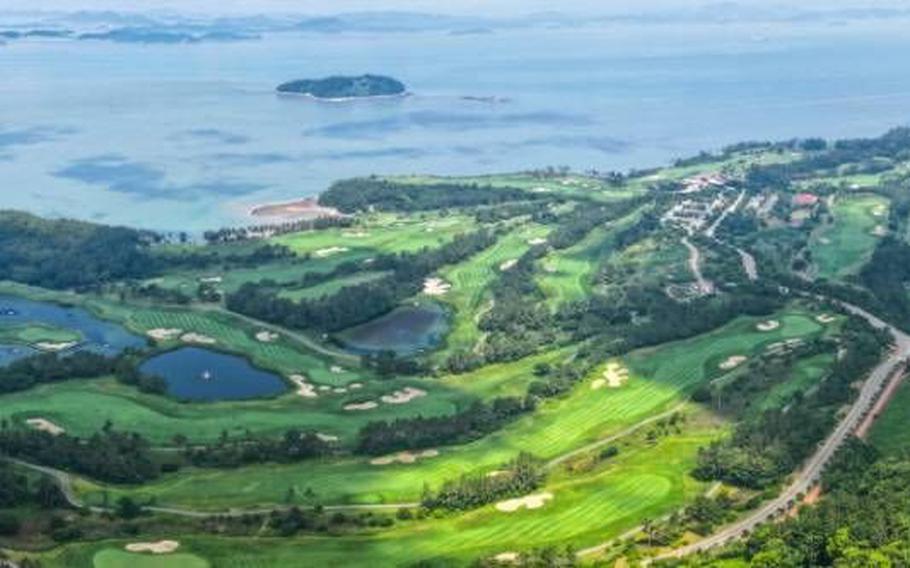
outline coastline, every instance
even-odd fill
[[[248,209],[248,216],[255,218],[267,218],[300,219],[331,218],[346,217],[341,212],[334,208],[320,205],[316,197],[305,198],[281,202],[257,204]]]
[[[276,91],[276,94],[281,97],[287,97],[304,98],[319,102],[339,103],[366,100],[393,99],[401,99],[413,96],[413,92],[407,91],[400,93],[385,95],[352,96],[348,97],[321,97],[308,93],[301,93],[286,91]]]

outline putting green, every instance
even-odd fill
[[[822,227],[814,234],[810,242],[810,249],[820,277],[832,279],[839,278],[855,273],[871,254],[888,223],[888,200],[878,195],[856,195],[840,197],[836,200],[832,209],[834,220],[832,225]]]

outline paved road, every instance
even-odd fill
[[[703,295],[708,295],[713,293],[714,289],[713,283],[706,279],[701,272],[701,252],[695,245],[691,243],[687,237],[682,237],[681,242],[689,251],[689,268],[693,275],[700,293]]]
[[[745,197],[746,193],[743,189],[734,202],[721,213],[718,217],[709,227],[705,232],[705,235],[711,238],[714,237],[717,229],[727,216],[728,216],[737,209]]]
[[[889,330],[895,340],[895,347],[881,363],[875,367],[862,386],[859,394],[844,417],[798,472],[788,487],[777,497],[746,517],[724,528],[707,538],[657,557],[661,559],[679,557],[709,549],[741,537],[790,508],[800,494],[804,494],[819,481],[822,472],[843,442],[852,435],[860,422],[873,407],[878,396],[891,380],[895,380],[903,368],[905,360],[910,356],[910,336],[858,307],[842,303],[842,307],[852,314],[862,317],[875,327]]]

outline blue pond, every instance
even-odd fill
[[[435,302],[426,304],[402,306],[385,315],[361,325],[345,330],[339,334],[338,338],[346,348],[355,353],[373,353],[385,350],[393,351],[400,355],[408,356],[435,346],[443,339],[448,328],[448,319],[445,310]]]
[[[70,329],[80,332],[84,339],[74,350],[87,350],[109,356],[115,355],[127,348],[144,346],[146,342],[144,338],[131,333],[118,324],[101,320],[82,308],[68,307],[46,302],[34,301],[7,295],[0,295],[0,326],[33,323],[41,323],[56,327]],[[0,345],[0,366],[37,352],[31,348],[15,345]]]
[[[152,357],[141,365],[140,370],[144,373],[162,377],[168,385],[168,393],[177,399],[199,401],[238,400],[277,395],[285,391],[287,387],[283,380],[276,374],[258,369],[244,358],[195,347],[186,347]]]

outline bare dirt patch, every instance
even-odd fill
[[[151,329],[146,332],[147,336],[157,341],[167,341],[177,337],[183,333],[183,329],[173,328],[154,328],[156,329]]]
[[[49,433],[55,436],[65,434],[65,429],[54,423],[44,418],[30,418],[25,421],[27,425],[36,430]]]
[[[378,403],[374,401],[364,401],[366,402],[354,403],[350,403],[345,405],[343,409],[347,411],[361,411],[374,409],[378,407]]]
[[[734,355],[729,357],[718,365],[721,370],[730,370],[735,368],[739,366],[743,363],[749,359],[745,356],[739,355]]]
[[[413,400],[427,395],[427,392],[423,390],[411,387],[407,387],[403,389],[395,391],[392,393],[381,397],[382,402],[389,404],[405,404],[410,402]]]
[[[499,271],[506,271],[511,269],[517,264],[518,260],[516,259],[512,259],[502,262],[499,266]]]
[[[430,278],[426,278],[423,285],[423,293],[432,296],[443,296],[451,290],[451,284],[439,278],[432,277]]]
[[[166,540],[155,542],[140,542],[128,544],[124,548],[129,552],[150,552],[154,554],[166,554],[174,552],[179,548],[180,544],[178,541]]]
[[[298,374],[288,376],[289,380],[297,386],[297,395],[306,398],[316,398],[318,395],[315,386],[311,384],[307,381],[305,376]]]
[[[769,332],[775,330],[779,328],[781,324],[778,320],[769,320],[760,322],[756,325],[756,329],[762,332]]]
[[[553,499],[553,494],[548,492],[541,493],[499,502],[495,504],[496,509],[502,512],[512,513],[522,508],[531,510],[543,507],[547,501]]]

